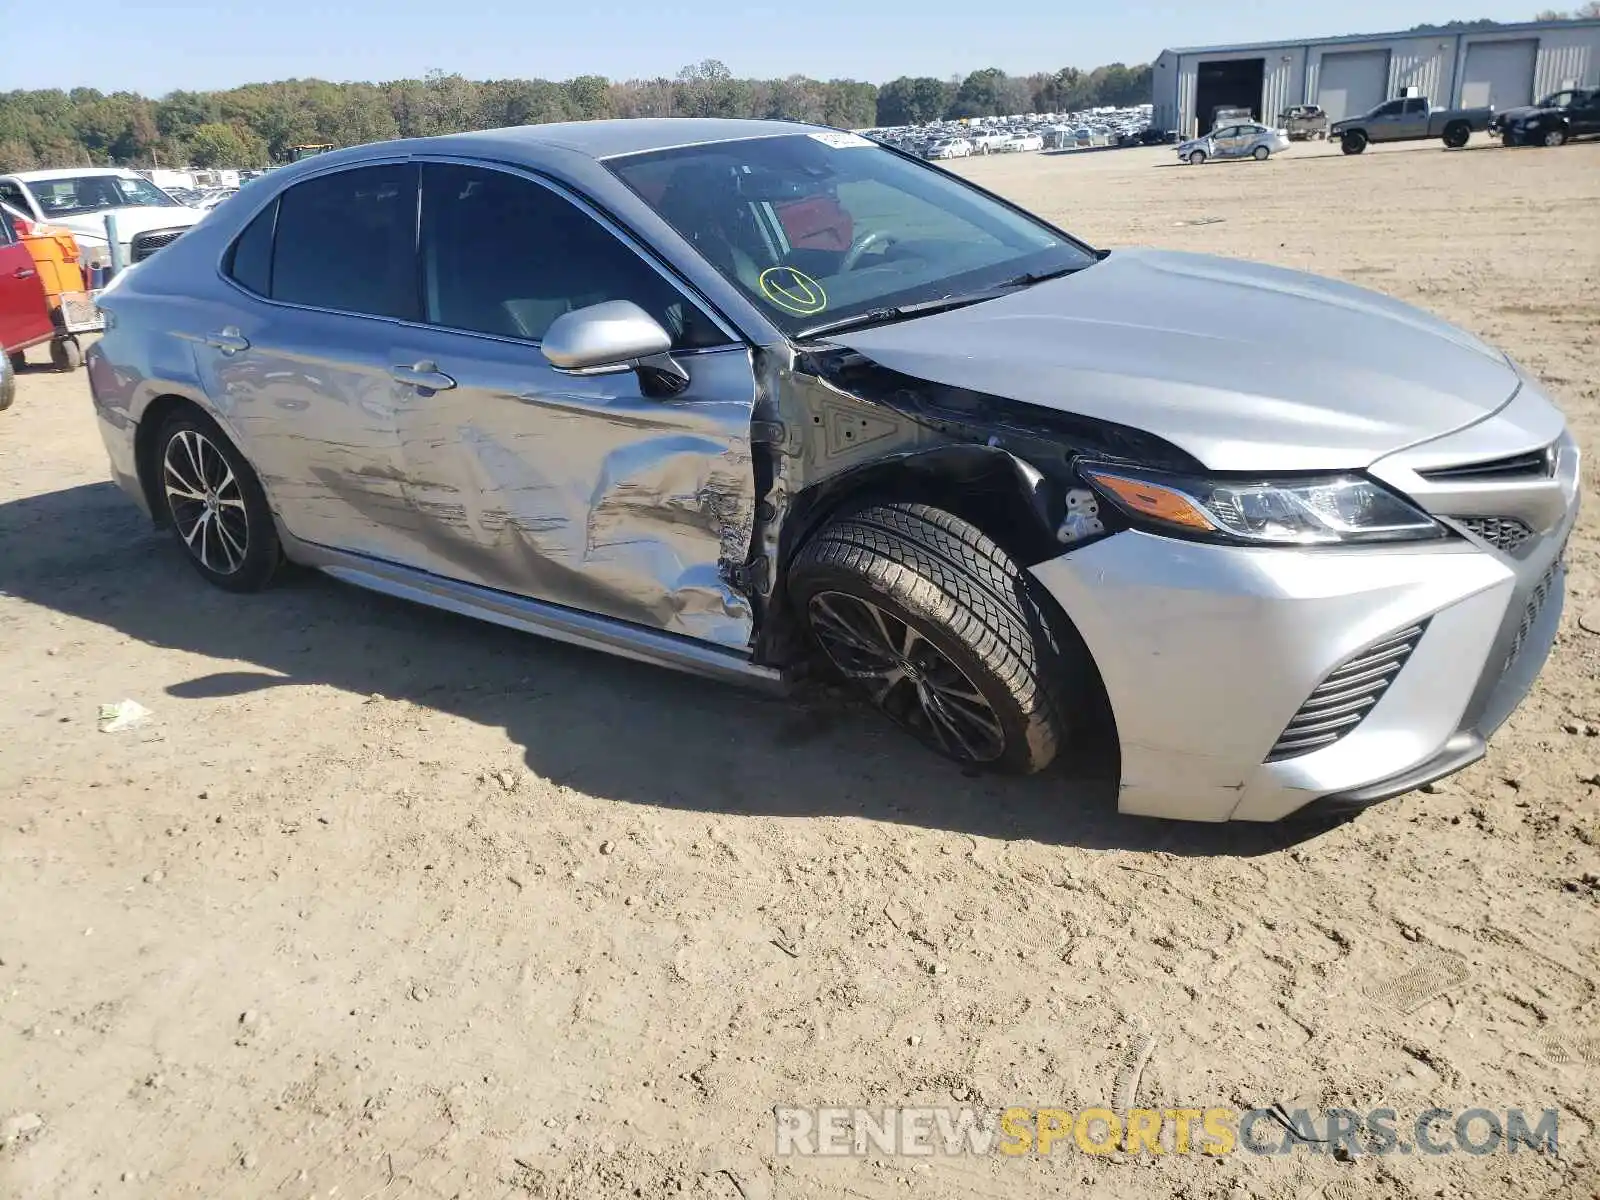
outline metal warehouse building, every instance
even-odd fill
[[[1567,87],[1600,86],[1600,20],[1525,23],[1464,32],[1409,32],[1163,51],[1154,65],[1154,121],[1158,128],[1177,129],[1186,137],[1209,131],[1217,107],[1248,107],[1257,118],[1271,124],[1291,104],[1319,104],[1334,120],[1364,112],[1387,99],[1409,94],[1427,95],[1436,106],[1493,106],[1500,111]]]

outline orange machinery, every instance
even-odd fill
[[[50,324],[50,332],[19,347],[6,346],[14,365],[20,366],[23,350],[44,341],[49,341],[51,363],[59,370],[72,371],[82,364],[82,347],[77,335],[102,330],[103,322],[81,264],[79,246],[73,235],[63,228],[13,218],[18,240],[27,251],[35,266]]]

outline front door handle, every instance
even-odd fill
[[[204,336],[205,344],[220,351],[223,355],[230,355],[250,348],[250,342],[240,334],[237,328],[231,326]]]
[[[390,369],[391,378],[397,382],[429,393],[451,389],[456,386],[456,379],[437,370],[436,364],[430,361],[423,361],[410,365],[395,365]]]
[[[21,280],[35,277],[37,273],[34,268],[26,267],[19,267],[14,272],[14,278]]]

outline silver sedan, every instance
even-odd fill
[[[1177,148],[1178,159],[1192,165],[1199,165],[1213,159],[1253,159],[1263,162],[1273,154],[1289,148],[1291,142],[1286,131],[1251,123],[1221,126],[1207,135],[1180,144]]]
[[[207,582],[238,593],[265,588],[285,559],[394,596],[707,677],[775,687],[812,668],[829,673],[934,750],[966,766],[1030,773],[1090,747],[1120,762],[1123,812],[1214,821],[1278,819],[1315,801],[1360,805],[1403,793],[1470,763],[1530,687],[1554,639],[1563,599],[1563,545],[1578,513],[1579,448],[1535,379],[1488,345],[1428,314],[1350,285],[1236,260],[1131,249],[1100,250],[942,170],[853,134],[792,123],[676,119],[544,125],[373,145],[319,155],[250,183],[172,245],[114,279],[100,297],[108,328],[88,354],[93,401],[115,479]]]

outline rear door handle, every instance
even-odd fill
[[[249,349],[250,343],[235,327],[227,327],[222,330],[204,335],[205,344],[218,350],[226,356]]]
[[[14,272],[14,278],[21,280],[35,277],[37,272],[34,268],[24,267],[19,267]]]
[[[411,365],[398,365],[391,367],[390,373],[392,379],[401,384],[429,393],[456,388],[456,379],[437,370],[436,365],[428,360]]]

